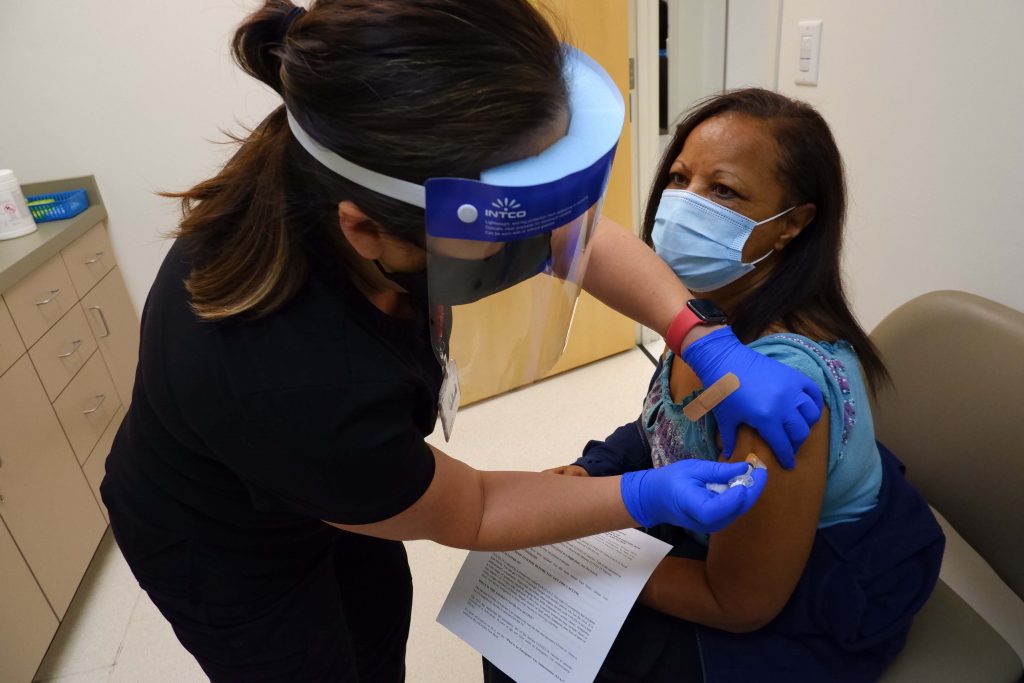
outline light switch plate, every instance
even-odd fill
[[[818,82],[819,65],[821,48],[822,20],[808,20],[798,22],[797,74],[795,80],[796,85],[816,86]]]

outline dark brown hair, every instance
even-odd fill
[[[729,92],[708,98],[692,109],[678,126],[658,169],[648,201],[643,224],[643,238],[649,245],[661,194],[668,185],[671,167],[691,132],[704,121],[728,113],[740,114],[767,122],[774,136],[779,162],[776,172],[787,193],[787,206],[808,203],[815,204],[816,212],[810,224],[779,253],[779,260],[770,278],[732,312],[730,324],[739,338],[747,344],[763,335],[773,324],[780,323],[789,330],[812,325],[832,332],[853,345],[873,391],[890,378],[877,350],[852,314],[844,289],[841,271],[841,254],[846,211],[846,189],[842,159],[827,123],[811,106],[764,89],[750,88]]]
[[[268,0],[234,33],[233,57],[245,71],[277,91],[300,124],[316,141],[355,163],[381,173],[417,183],[434,176],[477,177],[482,170],[516,157],[516,149],[554,120],[567,104],[567,90],[562,74],[564,52],[556,33],[528,0],[315,0],[307,14],[298,17],[290,0]],[[218,174],[185,192],[167,195],[182,200],[183,218],[176,235],[187,239],[195,264],[187,283],[195,312],[203,319],[216,320],[242,314],[261,317],[283,306],[305,283],[313,253],[336,249],[339,266],[358,282],[366,265],[346,243],[338,225],[338,203],[350,199],[386,231],[415,244],[424,244],[423,210],[377,194],[324,169],[305,152],[290,133],[283,105],[270,114],[240,143],[238,150]]]

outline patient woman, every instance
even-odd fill
[[[667,351],[655,372],[639,420],[618,429],[604,442],[590,442],[577,463],[551,471],[571,476],[607,476],[690,458],[742,461],[753,452],[768,468],[768,483],[754,509],[726,529],[708,537],[674,527],[648,530],[675,547],[656,569],[603,666],[598,681],[705,681],[709,683],[783,681],[874,681],[904,643],[911,619],[935,586],[944,540],[926,504],[903,478],[899,462],[875,441],[868,395],[889,378],[881,358],[851,312],[843,290],[840,268],[846,201],[842,161],[827,124],[812,107],[765,90],[747,89],[711,98],[693,111],[679,126],[659,169],[644,222],[644,236],[687,286],[722,311],[740,338],[762,353],[802,371],[820,385],[827,407],[799,452],[795,469],[784,470],[754,430],[742,429],[735,444],[721,444],[711,412],[693,423],[682,411],[704,389],[685,363]],[[490,665],[485,665],[487,681],[507,680]]]

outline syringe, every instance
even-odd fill
[[[721,494],[730,488],[738,486],[743,486],[749,488],[753,487],[754,483],[754,479],[752,473],[755,468],[766,469],[765,465],[759,460],[755,454],[751,453],[746,457],[747,469],[744,473],[729,480],[727,484],[711,483],[706,483],[706,488],[712,492]]]

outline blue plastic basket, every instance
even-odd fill
[[[84,188],[70,191],[26,197],[32,217],[37,223],[60,220],[71,218],[85,211],[89,206],[87,194]],[[32,202],[52,200],[48,203],[33,206]]]

